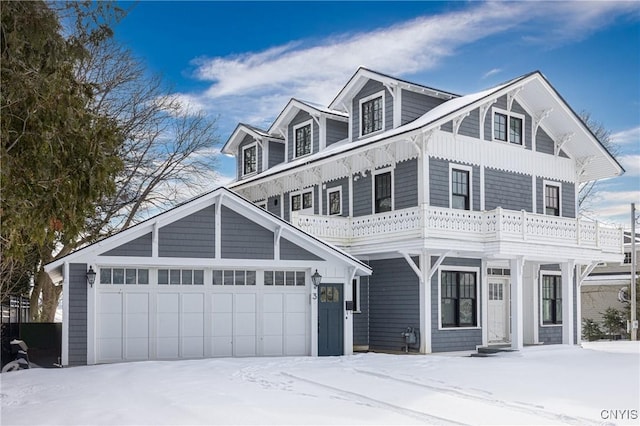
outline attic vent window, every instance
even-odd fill
[[[362,102],[361,107],[362,124],[361,135],[364,135],[378,131],[383,130],[383,103],[382,96],[378,96],[378,97]]]

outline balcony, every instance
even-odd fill
[[[424,205],[416,207],[377,214],[355,217],[319,216],[303,215],[292,213],[291,223],[304,231],[342,247],[353,247],[417,239],[440,240],[462,242],[477,248],[490,243],[525,243],[531,246],[556,246],[560,248],[586,250],[581,257],[590,256],[596,252],[619,256],[623,251],[623,229],[602,226],[597,222],[508,210],[500,208],[490,211],[470,211],[435,207]]]

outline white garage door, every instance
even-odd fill
[[[264,285],[261,279],[253,286],[199,285],[180,286],[146,285],[101,285],[98,290],[96,310],[96,362],[114,362],[126,360],[198,358],[207,357],[288,356],[308,355],[310,351],[309,322],[309,299],[304,286]]]

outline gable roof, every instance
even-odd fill
[[[329,105],[329,108],[336,110],[345,110],[343,105],[344,101],[350,99],[359,92],[368,80],[375,80],[380,82],[384,85],[389,87],[395,85],[399,85],[404,89],[420,93],[425,93],[431,96],[447,100],[458,97],[459,95],[404,80],[362,67],[360,67]]]
[[[73,252],[44,266],[44,270],[52,276],[61,277],[63,265],[68,262],[89,263],[96,257],[112,249],[149,233],[156,227],[158,228],[174,222],[213,204],[218,203],[230,208],[239,214],[272,231],[280,230],[280,235],[295,244],[311,247],[314,253],[320,257],[336,259],[355,269],[357,275],[369,275],[373,272],[368,266],[359,260],[334,246],[323,241],[295,227],[288,222],[257,206],[238,194],[223,187],[219,187],[211,192],[205,193],[122,231]],[[201,259],[210,263],[213,259]]]
[[[248,179],[230,184],[232,188],[253,182],[268,176],[273,176],[287,172],[304,165],[326,161],[338,155],[398,136],[431,129],[436,129],[457,117],[489,103],[504,95],[518,91],[518,102],[526,109],[534,113],[552,109],[552,113],[541,121],[541,127],[555,140],[565,140],[561,149],[584,167],[578,179],[582,182],[616,176],[624,173],[624,169],[595,136],[539,71],[534,71],[485,90],[470,94],[453,98],[435,107],[415,120],[393,129],[355,141],[337,143],[319,152],[303,158],[280,164]],[[362,68],[357,71],[361,73],[372,72]]]
[[[327,108],[311,102],[299,100],[292,97],[283,110],[282,110],[269,129],[269,133],[275,133],[278,129],[285,126],[297,115],[299,111],[305,111],[313,117],[317,117],[320,115],[324,115],[335,120],[344,121],[348,121],[349,118],[347,113]]]
[[[265,139],[283,142],[283,137],[272,135],[266,131],[245,123],[239,123],[234,130],[220,152],[231,155],[237,155],[236,151],[238,146],[247,134],[258,140],[263,140]]]

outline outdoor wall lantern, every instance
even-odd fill
[[[318,273],[317,268],[315,272],[311,277],[314,288],[315,289],[317,289],[321,283],[322,277],[319,273]]]
[[[93,269],[91,265],[90,267],[86,274],[87,282],[91,287],[92,287],[95,282],[96,277],[96,273]]]

